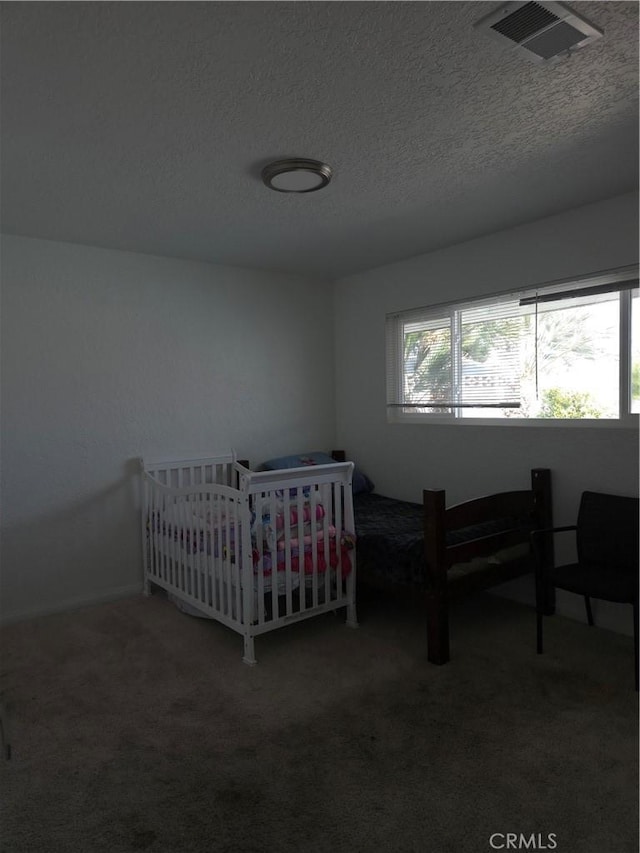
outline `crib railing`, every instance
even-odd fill
[[[200,615],[218,620],[245,636],[245,662],[255,662],[252,638],[268,630],[326,611],[346,608],[348,625],[356,625],[354,524],[351,486],[352,462],[283,471],[251,472],[231,456],[202,459],[143,463],[143,527],[145,592],[155,584]]]
[[[335,465],[252,473],[241,479],[241,487],[248,491],[253,518],[252,543],[254,554],[256,585],[256,622],[258,627],[267,623],[288,622],[305,616],[306,612],[348,606],[353,602],[355,591],[355,553],[352,540],[346,537],[354,531],[349,462],[340,467]]]
[[[155,460],[143,460],[143,470],[161,484],[176,488],[209,484],[222,484],[236,487],[237,482],[235,478],[236,464],[236,455],[232,453],[213,457],[197,458],[178,460],[161,459]]]
[[[250,563],[243,563],[243,553],[250,553],[250,518],[245,508],[247,497],[235,489],[219,484],[173,488],[162,484],[146,473],[143,480],[146,493],[146,521],[144,534],[146,546],[146,584],[154,583],[173,593],[203,613],[226,623],[243,624],[242,590],[251,584]],[[243,569],[248,575],[242,578]]]

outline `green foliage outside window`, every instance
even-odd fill
[[[636,400],[640,398],[640,362],[636,362],[632,368],[632,399]]]
[[[590,394],[586,392],[572,392],[553,387],[543,392],[541,409],[538,416],[542,418],[569,419],[600,418],[602,413],[594,404]]]

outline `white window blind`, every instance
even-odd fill
[[[431,311],[427,309],[391,315],[387,319],[387,370],[388,406],[448,414],[453,408],[517,408],[519,404],[520,337],[522,318],[528,310],[519,306],[519,296],[495,301],[469,304]]]
[[[475,300],[422,308],[390,314],[386,319],[387,408],[405,415],[417,414],[446,417],[585,418],[616,418],[629,409],[623,400],[631,398],[630,346],[624,341],[631,301],[625,294],[629,289],[637,293],[638,282],[636,269],[626,268],[577,280],[558,282],[532,289]]]
[[[520,408],[520,345],[523,311],[517,300],[510,299],[491,304],[460,309],[461,338],[460,345],[460,405],[464,407],[485,408]]]

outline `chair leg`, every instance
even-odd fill
[[[537,640],[537,654],[543,654],[543,614],[539,609],[536,614]]]
[[[588,624],[590,626],[594,626],[594,622],[592,612],[590,600],[589,596],[584,595],[584,598],[587,616]]]
[[[636,599],[633,605],[634,648],[635,685],[635,690],[638,691],[639,685],[639,655],[638,638],[639,608],[638,599]]]

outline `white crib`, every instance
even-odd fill
[[[153,585],[164,588],[175,603],[188,612],[219,621],[244,636],[244,662],[255,665],[254,638],[263,633],[321,613],[346,608],[346,625],[356,628],[354,523],[352,489],[353,462],[254,473],[238,462],[233,453],[198,459],[142,461],[142,536],[144,552],[145,594],[150,594]]]

